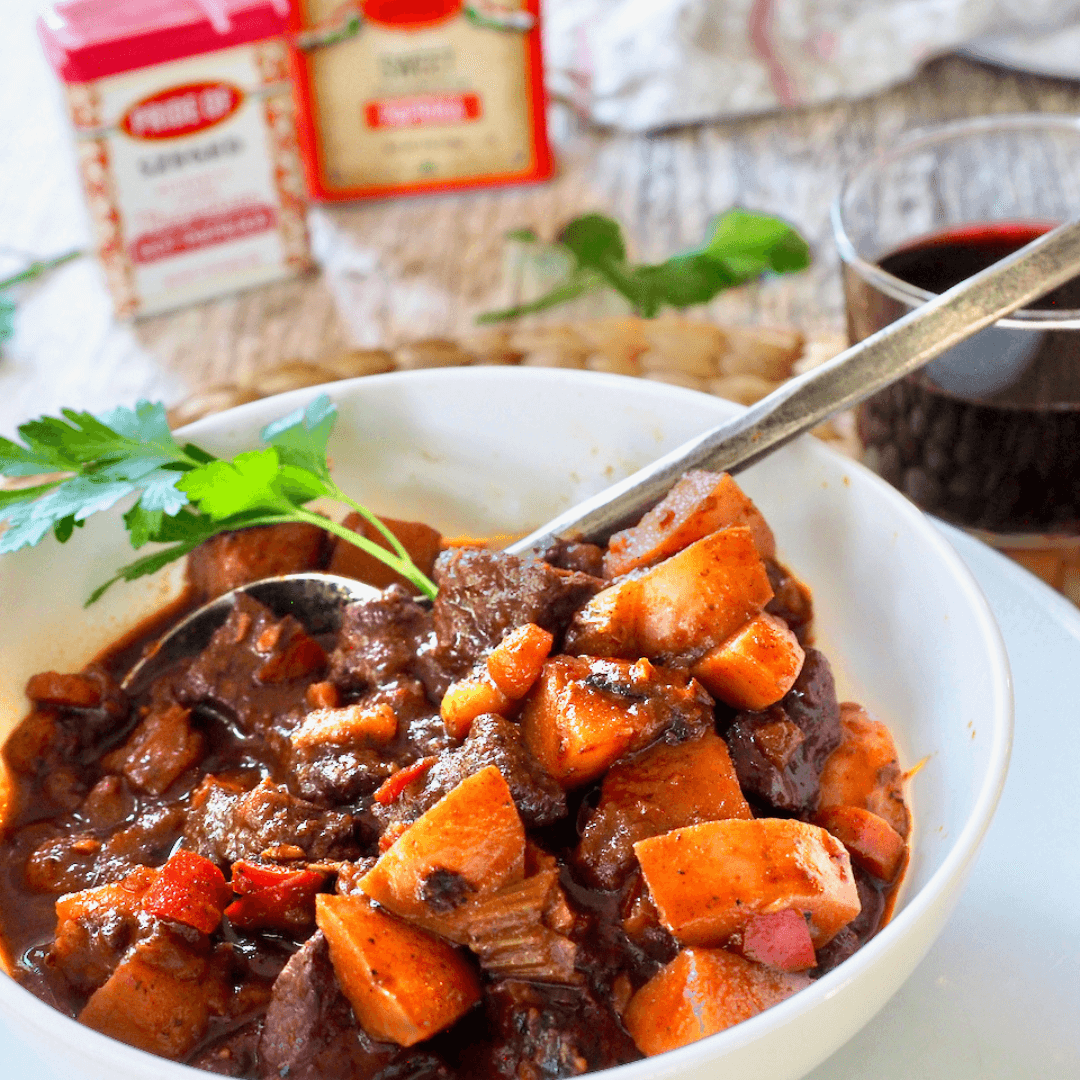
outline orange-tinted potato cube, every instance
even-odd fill
[[[751,531],[738,525],[712,533],[655,566],[625,578],[603,590],[575,614],[567,634],[566,649],[571,653],[601,656],[665,658],[701,653],[723,642],[763,610],[773,594],[765,567],[756,549]]]
[[[662,922],[682,944],[720,946],[755,915],[792,908],[809,915],[811,938],[818,949],[858,915],[861,908],[847,850],[823,828],[792,819],[765,818],[753,820],[729,819],[690,826],[635,843],[634,848]]]
[[[376,909],[364,895],[316,895],[316,922],[326,937],[336,977],[361,1027],[373,1038],[411,1047],[454,1023],[479,1001],[482,993],[477,973],[467,956],[437,937]]]
[[[521,720],[524,743],[546,771],[568,789],[594,780],[624,754],[646,747],[679,718],[692,730],[711,726],[711,698],[684,672],[659,667],[646,660],[631,661],[603,658],[559,656],[545,663],[540,677],[526,701]]]
[[[630,1001],[622,1020],[641,1052],[651,1056],[675,1049],[724,1030],[752,1017],[808,985],[810,980],[805,976],[782,973],[751,962],[722,949],[688,948],[683,950],[636,993]]]
[[[692,666],[692,672],[714,697],[738,709],[760,711],[779,701],[793,686],[802,668],[805,654],[796,637],[782,620],[763,612],[722,644],[709,652]]]
[[[904,797],[904,779],[891,733],[885,724],[875,721],[858,704],[846,702],[840,706],[842,734],[842,743],[826,760],[820,779],[819,809],[835,806],[855,806],[867,809],[886,820],[900,836],[906,838],[910,831],[910,815]]]
[[[853,862],[882,881],[891,882],[897,877],[905,861],[907,847],[903,837],[881,817],[861,807],[833,806],[819,811],[813,820],[845,845]]]
[[[406,919],[437,930],[442,912],[437,902],[433,904],[434,889],[450,875],[465,894],[486,893],[524,877],[525,847],[524,828],[505,780],[496,766],[489,766],[462,781],[401,834],[358,883],[361,890],[380,905]]]
[[[599,804],[586,822],[575,860],[594,884],[607,889],[617,888],[636,863],[633,843],[696,823],[730,817],[749,818],[753,816],[742,792],[723,738],[710,731],[695,739],[673,745],[660,741],[628,760],[614,764],[603,779]]]
[[[640,567],[652,565],[717,530],[737,525],[749,528],[761,558],[774,558],[776,549],[772,531],[758,509],[728,474],[693,470],[683,476],[656,507],[646,513],[636,525],[610,537],[603,564],[605,578],[618,577]]]

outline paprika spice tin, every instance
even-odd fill
[[[297,71],[300,134],[309,192],[318,199],[341,200],[507,184],[544,179],[552,174],[553,164],[546,133],[538,0],[345,0],[296,0],[294,55]]]
[[[119,315],[144,315],[291,275],[310,265],[287,36],[289,0],[72,0],[55,5],[38,22],[46,53],[63,82],[77,140],[79,165],[96,235],[97,247]]]

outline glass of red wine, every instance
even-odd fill
[[[962,343],[920,371],[865,402],[857,415],[864,462],[929,512],[975,532],[1002,548],[1080,554],[1080,277],[1041,300]],[[1015,250],[1062,221],[1080,216],[1080,117],[1032,114],[980,117],[916,132],[857,167],[848,175],[833,206],[834,233],[841,256],[850,340],[859,341],[932,297]]]

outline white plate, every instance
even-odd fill
[[[1080,612],[1039,580],[984,545],[951,528],[942,527],[985,591],[1005,639],[1014,677],[1016,720],[1012,762],[1001,802],[963,896],[942,935],[913,975],[877,1017],[807,1080],[1074,1080],[1080,1076],[1080,928],[1074,902],[1080,891],[1080,723],[1076,701],[1077,674],[1080,669]]]
[[[944,529],[988,595],[1007,644],[1016,682],[1016,731],[1012,766],[1004,795],[967,888],[948,926],[923,963],[883,1011],[837,1054],[811,1074],[810,1080],[1060,1080],[1080,1077],[1080,928],[1074,904],[1080,893],[1080,731],[1076,703],[1076,674],[1080,669],[1080,612],[1036,579],[980,543],[950,529]],[[18,1042],[16,1033],[0,1023],[0,1040],[9,1050],[0,1059],[0,1080],[67,1080]]]

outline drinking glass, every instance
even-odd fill
[[[1056,586],[1080,597],[1080,277],[1026,310],[1019,311],[953,348],[925,368],[866,401],[857,412],[863,461],[925,510],[969,530],[1019,558]],[[856,167],[846,179],[832,207],[834,235],[841,257],[850,341],[858,341],[1062,221],[1080,216],[1080,118],[1045,114],[980,117],[916,132]]]

